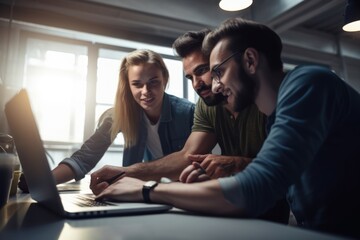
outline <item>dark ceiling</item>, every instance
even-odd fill
[[[295,30],[311,31],[321,34],[327,34],[333,37],[360,40],[360,32],[346,33],[342,30],[343,18],[346,1],[342,0],[255,0],[252,6],[246,10],[235,12],[226,12],[218,8],[218,0],[86,0],[0,0],[0,17],[7,18],[12,16],[14,20],[24,21],[65,28],[121,37],[139,36],[143,34],[156,37],[158,41],[171,42],[180,34],[189,30],[195,30],[205,27],[214,27],[229,17],[239,16],[267,24],[279,33]]]

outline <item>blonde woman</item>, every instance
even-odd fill
[[[123,166],[127,166],[144,161],[150,161],[171,153],[182,149],[184,144],[191,132],[191,128],[193,123],[194,105],[185,99],[180,98],[164,93],[170,76],[161,56],[153,51],[147,50],[137,50],[128,54],[122,61],[120,68],[120,74],[114,107],[103,114],[101,123],[95,132],[83,145],[80,150],[77,151],[69,158],[64,159],[53,171],[57,183],[63,183],[72,179],[79,180],[83,178],[100,160],[119,132],[123,133],[125,143],[122,162]]]

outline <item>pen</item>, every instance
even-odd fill
[[[113,184],[118,178],[125,174],[125,172],[120,172],[122,173],[117,174],[109,179],[105,180],[109,185]]]

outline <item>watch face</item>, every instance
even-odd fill
[[[152,187],[156,185],[158,183],[155,181],[149,181],[145,183],[144,186],[145,187],[151,188]]]

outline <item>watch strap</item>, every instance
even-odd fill
[[[143,186],[142,191],[143,199],[145,203],[152,203],[151,199],[150,198],[150,191],[155,188],[158,184],[158,183],[154,181],[150,181],[146,183]]]

